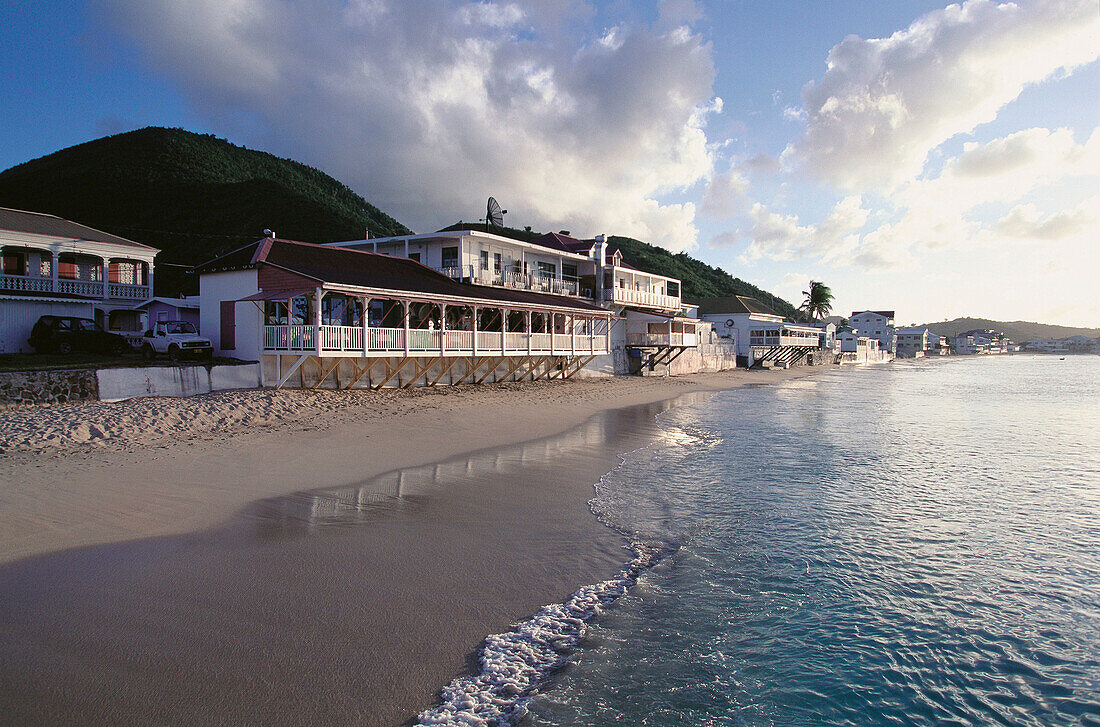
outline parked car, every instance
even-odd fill
[[[154,328],[145,332],[142,351],[145,360],[152,360],[159,354],[164,354],[174,361],[184,357],[211,358],[213,350],[211,341],[207,338],[201,337],[192,323],[185,321],[157,321]]]
[[[40,317],[32,329],[28,343],[39,353],[52,352],[67,354],[74,351],[120,354],[130,350],[130,345],[123,336],[104,331],[102,327],[92,319],[62,316],[45,315]]]

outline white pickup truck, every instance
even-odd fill
[[[201,337],[192,323],[184,321],[157,321],[153,329],[146,331],[143,338],[142,353],[145,360],[154,360],[158,354],[167,355],[169,359],[175,361],[185,357],[210,358],[213,352],[211,341],[207,338]]]

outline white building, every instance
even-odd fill
[[[894,311],[868,311],[853,312],[849,319],[849,326],[865,336],[876,339],[879,343],[879,350],[893,354],[895,350],[895,344]]]
[[[893,357],[889,352],[881,349],[879,340],[856,331],[848,329],[837,334],[837,339],[840,345],[842,363],[873,364],[889,362]]]
[[[199,266],[201,329],[214,343],[216,355],[260,360],[263,385],[321,388],[381,388],[571,377],[609,350],[612,313],[582,299],[503,287],[462,284],[413,260],[337,247],[266,238]]]
[[[35,323],[41,315],[73,316],[93,319],[107,329],[138,341],[145,326],[146,314],[137,307],[152,297],[154,259],[159,250],[52,215],[0,208],[0,253],[3,263],[0,279],[0,353],[30,352],[28,338]]]
[[[700,319],[712,322],[719,335],[731,338],[735,341],[738,360],[747,367],[774,365],[787,366],[796,364],[813,355],[823,353],[823,331],[816,327],[786,322],[782,316],[759,301],[747,296],[717,297],[698,301]]]
[[[665,312],[676,312],[681,309],[680,280],[641,271],[624,263],[620,252],[611,248],[602,235],[592,240],[581,240],[559,233],[547,233],[528,242],[478,230],[451,230],[431,233],[338,242],[330,245],[413,259],[453,279],[475,284],[505,287],[586,298],[606,307],[629,306]]]
[[[896,356],[907,358],[917,358],[926,356],[933,347],[932,340],[937,337],[926,327],[905,327],[896,330]]]

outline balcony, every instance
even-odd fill
[[[653,333],[631,333],[627,332],[627,346],[648,347],[696,347],[699,342],[698,334],[693,332]]]
[[[757,347],[788,346],[807,347],[820,348],[820,334],[816,333],[812,334],[802,335],[795,333],[779,335],[777,331],[773,336],[770,331],[768,335],[763,336],[753,335],[750,336],[750,346]]]
[[[0,291],[9,292],[56,293],[100,300],[122,300],[141,301],[149,299],[152,294],[149,286],[112,283],[105,284],[101,281],[94,281],[34,276],[10,275],[0,275]]]
[[[577,279],[567,278],[557,278],[544,274],[502,270],[498,271],[474,265],[465,266],[447,266],[433,269],[453,279],[481,285],[507,287],[556,295],[579,296],[579,285]]]
[[[415,329],[322,325],[265,325],[263,329],[263,353],[292,353],[315,354],[319,351],[324,356],[344,356],[375,357],[413,355],[423,356],[538,355],[593,355],[609,353],[607,333],[535,333],[519,332]]]
[[[618,305],[635,305],[663,310],[679,310],[681,306],[681,300],[679,296],[671,296],[644,291],[616,287],[604,291],[604,300]]]

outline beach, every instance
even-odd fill
[[[731,372],[670,378],[624,378],[359,393],[245,391],[194,397],[3,410],[0,448],[0,591],[7,605],[0,684],[0,713],[41,724],[101,724],[105,718],[133,723],[284,724],[400,724],[432,704],[443,685],[471,669],[480,641],[583,586],[610,577],[630,558],[623,537],[598,522],[587,509],[595,482],[618,462],[618,454],[641,446],[658,434],[652,419],[672,402],[743,385],[772,383],[814,372],[800,367],[789,371]],[[399,469],[418,483],[396,497],[378,497],[389,485],[380,477]],[[339,503],[369,495],[382,504],[342,521]]]

